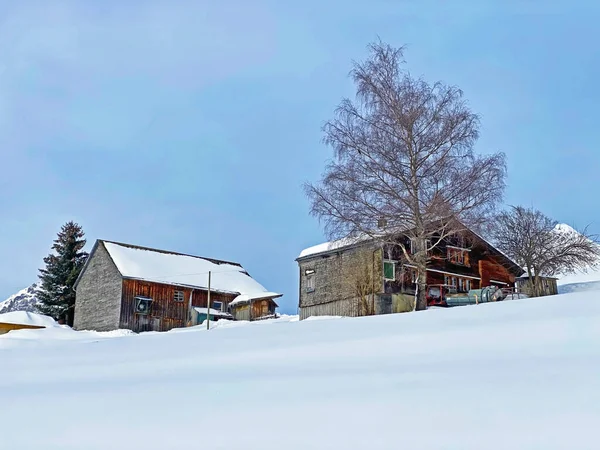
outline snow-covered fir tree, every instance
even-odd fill
[[[63,321],[72,327],[74,315],[75,293],[73,288],[87,258],[88,254],[82,250],[86,243],[82,227],[71,221],[63,225],[52,247],[53,252],[44,258],[45,268],[40,270],[41,290],[39,294],[40,303],[38,307],[39,311],[56,319]]]

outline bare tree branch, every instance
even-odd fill
[[[492,230],[492,234],[498,247],[526,270],[531,282],[531,296],[542,296],[541,277],[552,277],[577,271],[586,271],[599,265],[600,257],[600,247],[596,236],[588,234],[587,229],[577,231],[571,228],[562,227],[541,212],[532,208],[526,208],[519,206],[513,206],[508,210],[502,213],[496,218]]]
[[[506,168],[504,154],[484,156],[474,154],[473,147],[479,135],[479,117],[468,108],[461,89],[438,82],[431,85],[422,79],[412,77],[404,68],[403,48],[395,48],[377,41],[369,46],[372,55],[365,62],[355,63],[350,74],[356,85],[356,100],[344,99],[335,111],[335,117],[324,125],[324,142],[334,150],[334,160],[327,166],[320,183],[305,185],[305,191],[311,202],[311,213],[323,222],[328,236],[335,238],[365,235],[393,245],[399,245],[407,261],[417,268],[420,294],[417,309],[426,308],[425,289],[428,254],[447,237],[462,230],[465,224],[476,227],[483,223],[495,206],[502,198]],[[397,239],[399,231],[412,239],[414,252],[410,251]]]

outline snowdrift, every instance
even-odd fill
[[[39,314],[34,313],[25,311],[15,311],[2,314],[0,314],[0,322],[16,324],[29,325],[48,327],[57,327],[59,326],[55,320],[50,317]]]
[[[600,418],[600,293],[592,292],[377,317],[298,321],[291,317],[256,323],[224,323],[207,332],[203,327],[177,332],[130,335],[99,339],[98,334],[71,332],[72,340],[48,339],[51,330],[39,330],[39,340],[19,340],[6,335],[0,338],[0,447],[14,449],[178,449],[401,449],[505,450],[510,449],[597,449],[596,429]]]

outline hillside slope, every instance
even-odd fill
[[[291,318],[249,324],[235,321],[207,332],[202,328],[110,338],[99,333],[79,333],[66,328],[12,332],[0,337],[0,359],[2,363],[0,423],[2,444],[11,449],[166,449],[399,449],[505,450],[510,449],[597,449],[596,427],[600,420],[600,303],[596,292],[366,318],[295,321]]]
[[[571,274],[564,275],[559,278],[558,283],[559,293],[567,293],[582,292],[596,290],[600,290],[600,269],[590,269],[585,272],[581,271]]]

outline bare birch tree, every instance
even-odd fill
[[[345,291],[358,300],[360,313],[362,315],[373,315],[375,312],[375,294],[379,291],[381,284],[381,253],[379,253],[375,259],[375,252],[369,249],[368,251],[357,251],[349,257],[343,266],[343,274],[342,278]]]
[[[519,206],[513,206],[508,210],[501,213],[494,221],[492,232],[497,247],[525,269],[530,280],[531,295],[536,297],[542,295],[541,277],[554,277],[558,275],[572,273],[576,271],[586,271],[599,265],[600,247],[595,236],[588,234],[586,230],[578,231],[571,228],[562,227],[541,212],[532,208],[526,208]]]
[[[475,226],[488,216],[495,204],[501,200],[505,184],[505,156],[500,153],[484,156],[475,154],[473,147],[479,135],[479,118],[469,108],[460,89],[438,82],[431,84],[420,78],[415,78],[403,68],[403,48],[394,48],[381,42],[369,45],[370,56],[365,62],[355,63],[350,74],[356,84],[356,101],[344,99],[335,111],[335,117],[324,125],[324,142],[334,150],[334,159],[327,166],[320,183],[304,185],[311,204],[311,213],[324,223],[327,234],[333,238],[365,235],[392,245],[399,245],[408,263],[416,267],[418,275],[418,294],[417,309],[426,309],[426,272],[429,252],[448,236],[458,232],[466,225]],[[400,232],[413,240],[413,253],[396,239]]]

